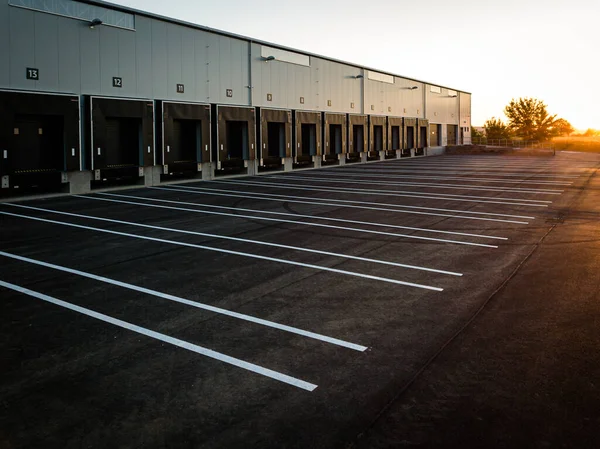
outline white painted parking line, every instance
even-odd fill
[[[435,291],[443,291],[442,288],[419,284],[406,282],[393,279],[353,272],[317,265],[298,262],[236,251],[221,249],[171,240],[150,237],[98,228],[36,217],[0,211],[0,214],[14,217],[55,224],[70,227],[138,239],[192,248],[218,252],[245,257],[280,263],[312,269],[319,271],[325,271],[355,277],[418,288]]]
[[[216,183],[247,185],[254,185],[261,187],[275,188],[280,189],[284,187],[293,190],[299,190],[316,191],[322,193],[340,193],[347,194],[352,192],[348,189],[325,189],[305,187],[301,186],[295,187],[289,184],[254,182],[238,181],[234,179],[229,181],[210,181]],[[510,214],[483,212],[479,212],[467,210],[459,210],[440,208],[436,208],[420,206],[413,206],[402,204],[385,204],[387,206],[392,206],[396,208],[422,210],[446,212],[466,214],[504,217],[528,219],[534,219],[535,217]],[[341,200],[333,198],[321,199],[325,201],[346,202],[365,204],[372,204],[368,202]],[[199,189],[198,187],[182,186],[178,187],[185,189]],[[319,198],[310,197],[298,197],[301,198],[308,198],[318,202]],[[254,195],[261,195],[261,193],[255,192],[250,193]],[[289,198],[296,198],[293,195]],[[375,204],[382,204],[384,203],[372,203]]]
[[[239,214],[231,214],[178,207],[166,206],[128,201],[84,196],[77,196],[92,200],[103,201],[157,208],[205,214],[229,216],[237,218],[249,218],[259,220],[274,221],[278,222],[320,227],[342,230],[376,234],[404,238],[455,244],[471,246],[477,246],[491,248],[498,248],[497,246],[491,245],[428,237],[417,236],[405,234],[392,233],[380,231],[375,231],[313,223],[308,223],[300,221],[296,221],[279,219],[273,219],[264,217],[246,216]],[[263,245],[284,247],[283,245],[269,244],[263,242]],[[75,215],[63,212],[49,211],[56,213],[70,215]],[[220,238],[233,240],[235,238],[222,236]],[[193,234],[192,231],[179,231],[180,232]],[[169,228],[162,229],[177,232],[178,231]],[[316,250],[309,251],[305,248],[304,251],[311,252],[315,252]],[[127,224],[136,225],[135,224],[127,222],[121,222]],[[96,217],[87,217],[90,218],[101,220]],[[139,226],[150,226],[148,225],[136,224]],[[217,238],[214,234],[209,236]],[[343,257],[354,258],[346,255]],[[300,248],[294,248],[300,252]],[[389,265],[394,263],[384,263]],[[383,261],[378,262],[383,264]],[[257,243],[257,241],[252,242]]]
[[[366,174],[359,170],[345,170],[337,172],[319,172],[317,176],[326,176],[345,177],[355,179],[375,178],[398,179],[422,179],[445,180],[455,180],[471,182],[480,181],[487,183],[518,184],[554,185],[559,185],[568,186],[573,184],[573,182],[554,181],[540,181],[524,179],[514,180],[513,179],[507,180],[479,178],[473,178],[472,176],[462,177],[448,177],[432,176],[410,175],[402,175]],[[266,176],[269,178],[288,178],[292,179],[313,178],[316,173],[309,173],[304,172],[299,176],[283,175],[285,176]],[[363,175],[361,177],[357,176],[359,174]]]
[[[366,351],[367,347],[331,337],[290,326],[284,325],[271,321],[217,307],[149,289],[123,282],[74,269],[0,251],[0,255],[9,258],[36,265],[80,276],[135,291],[164,299],[170,301],[184,304],[196,308],[201,309],[268,327],[299,335],[361,352]]]
[[[462,274],[448,271],[381,260],[343,254],[281,244],[229,236],[170,228],[120,220],[99,217],[88,215],[78,214],[28,206],[15,205],[21,207],[28,209],[93,220],[144,228],[171,232],[239,242],[304,252],[348,259],[357,260],[364,262],[417,270],[449,275],[456,276],[462,276]],[[115,201],[102,198],[95,198],[82,195],[77,197],[85,198],[94,200],[115,202]],[[148,207],[160,207],[155,205],[149,205],[142,203],[127,202],[126,204],[137,205]]]
[[[440,161],[433,161],[429,159],[420,163],[415,163],[418,161],[412,161],[405,159],[397,161],[385,161],[388,163],[376,164],[374,165],[378,167],[422,167],[463,168],[479,168],[502,169],[546,170],[561,169],[561,170],[570,171],[568,167],[553,165],[538,165],[506,164],[492,163],[486,164],[474,163],[470,163],[463,161],[452,160]]]
[[[486,191],[501,192],[512,192],[537,194],[556,195],[560,195],[565,190],[551,189],[539,189],[513,188],[500,188],[475,185],[437,184],[413,183],[402,183],[400,182],[396,184],[408,187],[417,187],[449,189]],[[251,185],[261,185],[274,186],[281,188],[281,184],[266,183],[261,181],[242,181],[235,179],[231,179],[226,181],[211,180],[210,182],[219,183],[235,183]],[[286,184],[287,187],[303,187],[293,184]],[[347,188],[343,193],[348,193]],[[315,191],[320,189],[311,189]]]
[[[127,198],[182,205],[230,210],[234,210],[272,215],[289,216],[297,218],[307,218],[316,220],[338,222],[397,229],[402,229],[423,232],[452,235],[472,237],[496,240],[509,240],[505,237],[450,231],[438,230],[430,228],[425,228],[413,227],[355,220],[325,217],[317,215],[308,215],[296,213],[291,213],[252,209],[243,208],[235,206],[224,206],[201,203],[168,200],[155,198],[113,194],[105,194],[112,196]],[[175,188],[153,187],[149,187],[150,189],[184,193],[191,194],[196,194],[198,193],[185,190],[179,190]],[[281,201],[275,199],[265,198],[266,201]],[[219,194],[214,194],[217,196],[223,196]]]
[[[397,213],[436,216],[468,220],[489,221],[516,224],[529,224],[528,222],[493,218],[458,215],[453,215],[402,209],[398,209],[398,205],[386,203],[347,200],[329,199],[323,199],[314,197],[296,196],[253,192],[250,194],[243,194],[236,190],[224,189],[217,189],[186,186],[177,186],[178,190],[169,188],[169,190],[180,191],[193,192],[204,195],[236,197],[294,203],[299,203],[315,205],[320,205],[371,210],[385,211]],[[518,216],[519,218],[530,219],[534,219],[535,217]],[[393,209],[382,207],[372,207],[374,206],[382,206],[393,207]],[[362,206],[356,204],[367,204],[372,206]],[[216,192],[229,192],[227,193],[214,193]],[[301,201],[303,200],[312,200],[310,201]],[[275,200],[271,198],[279,198]]]
[[[470,199],[465,196],[458,197],[434,196],[438,194],[428,194],[420,193],[416,194],[408,193],[401,193],[402,191],[387,189],[359,189],[353,186],[350,192],[368,195],[417,198],[462,202],[468,202],[492,204],[498,204],[514,206],[537,207],[548,207],[548,204],[529,202],[525,199],[511,199],[508,201],[503,201],[495,200],[493,196],[486,199]],[[270,176],[266,179],[299,180],[305,182],[343,184],[349,184],[353,185],[360,184],[375,185],[394,186],[400,184],[393,182],[377,182],[363,181],[350,178],[347,179],[335,178],[330,179],[314,177]],[[326,192],[348,193],[348,188],[335,186],[319,190]],[[304,186],[301,184],[289,184],[278,184],[285,187],[290,186]],[[405,206],[408,207],[416,207],[414,206]]]
[[[402,192],[410,192],[410,196],[415,198],[426,197],[434,195],[436,199],[457,198],[473,199],[492,200],[499,200],[509,202],[521,202],[547,204],[552,204],[554,201],[546,200],[516,198],[512,198],[493,196],[483,196],[459,194],[435,193],[425,193],[416,191],[392,190],[388,190],[393,193]],[[373,183],[369,181],[356,181],[360,183],[389,185],[391,183],[385,182],[377,182]],[[303,180],[309,180],[313,178],[308,176],[302,176]],[[347,177],[350,179],[357,179],[353,177]],[[270,177],[264,177],[267,179]],[[364,179],[363,177],[358,179]]]
[[[58,299],[23,287],[0,280],[0,286],[17,292],[64,308],[104,322],[181,348],[261,375],[308,391],[312,391],[317,388],[317,385],[301,380],[279,372],[275,371],[208,349],[204,347],[157,332],[92,310],[63,301]]]
[[[503,160],[488,161],[460,160],[453,156],[451,158],[439,159],[412,159],[390,160],[386,161],[388,165],[446,165],[450,164],[464,166],[479,166],[502,167],[513,167],[511,166],[530,168],[546,167],[555,168],[568,168],[556,162],[546,162],[538,160],[534,161],[513,161]]]
[[[572,179],[580,178],[580,175],[556,175],[550,174],[546,175],[538,172],[527,173],[517,172],[480,171],[467,170],[453,171],[457,168],[439,169],[428,169],[392,168],[376,168],[378,169],[368,168],[360,169],[357,167],[351,167],[355,170],[367,173],[404,174],[404,173],[415,174],[429,174],[444,175],[448,174],[470,176],[474,175],[479,176],[521,177],[526,176],[532,178],[549,178]],[[347,167],[344,166],[343,169],[327,170],[323,169],[323,172],[332,173],[343,172]]]

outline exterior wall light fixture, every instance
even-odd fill
[[[103,24],[103,22],[101,19],[95,18],[89,23],[89,27],[90,29],[94,29],[95,27]]]

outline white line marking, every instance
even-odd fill
[[[0,286],[41,300],[113,325],[193,352],[273,379],[308,391],[312,391],[317,388],[317,385],[306,382],[279,372],[275,371],[205,348],[198,345],[163,334],[86,308],[72,304],[38,292],[13,284],[0,280]]]
[[[491,248],[498,248],[497,246],[444,239],[426,237],[411,235],[367,230],[337,226],[315,223],[253,216],[246,216],[239,214],[232,214],[194,209],[158,205],[128,201],[116,200],[79,195],[73,195],[82,198],[99,201],[105,201],[149,207],[166,209],[183,211],[204,214],[230,216],[236,218],[249,218],[259,220],[271,221],[320,227],[367,233],[405,238],[448,243],[471,246],[477,246]],[[162,230],[215,237],[220,238],[243,241],[254,243],[258,243],[258,241],[253,241],[209,234],[197,233],[190,231],[184,231],[167,228],[162,228]],[[287,247],[283,245],[273,244],[269,244],[262,242],[263,245],[283,247],[300,251],[313,252],[318,251],[294,247]],[[144,225],[127,222],[120,222],[123,224],[128,224],[143,227],[147,227],[150,225]],[[382,263],[388,265],[401,265],[390,262],[380,261],[376,263]],[[72,215],[67,213],[48,210],[49,212],[53,212],[61,214]],[[93,217],[88,217],[82,216],[80,217],[102,220],[109,220]],[[356,258],[353,256],[349,256],[345,255],[342,257],[351,258]],[[410,267],[405,264],[404,268]],[[324,251],[319,253],[326,254]],[[329,253],[330,256],[335,253]],[[411,265],[410,268],[416,268]]]
[[[361,169],[354,167],[352,169],[366,173],[387,173],[392,174],[407,173],[422,174],[420,173],[435,174],[443,174],[464,175],[468,176],[472,175],[483,176],[521,177],[524,176],[546,178],[577,179],[581,175],[567,175],[541,174],[541,172],[530,172],[526,173],[520,172],[508,172],[486,171],[478,171],[470,170],[454,171],[457,167],[453,167],[445,169],[439,168],[441,169],[432,168],[431,170],[425,169],[416,169],[397,167],[399,168],[379,168],[375,169],[369,168]],[[328,170],[329,173],[346,170],[335,169],[337,170]]]
[[[486,183],[519,184],[561,185],[568,186],[573,184],[573,182],[551,181],[517,180],[507,180],[493,179],[466,177],[448,177],[430,176],[408,175],[402,175],[364,174],[359,170],[345,170],[339,173],[328,172],[318,173],[318,176],[338,176],[355,179],[357,178],[356,174],[361,173],[362,177],[358,179],[373,178],[379,178],[394,179],[398,178],[419,179],[450,180],[455,180],[471,182],[478,181],[482,181]],[[272,178],[308,179],[320,179],[312,174],[305,173],[300,176],[285,175],[281,176],[276,175],[272,176],[267,177]],[[376,182],[374,181],[366,180],[365,182]]]
[[[463,276],[459,273],[399,263],[361,257],[344,254],[311,249],[242,238],[192,231],[188,231],[184,230],[125,221],[59,211],[28,206],[14,205],[18,207],[80,218],[95,220],[126,225],[164,231],[212,238],[253,244],[292,250],[355,260],[372,263],[411,269],[455,276]],[[112,200],[90,197],[83,195],[73,195],[77,197],[95,200],[116,202]],[[147,207],[161,207],[159,206],[130,202],[127,204],[135,204]],[[168,208],[163,205],[162,208]]]
[[[415,231],[446,234],[498,240],[508,240],[508,238],[504,237],[440,230],[428,228],[423,228],[364,221],[335,218],[313,215],[308,215],[296,213],[289,213],[252,209],[242,208],[234,206],[222,206],[203,203],[187,202],[179,200],[175,201],[163,199],[125,195],[113,195],[111,196],[116,196],[130,198],[183,205],[231,210],[235,210],[265,214],[269,214],[285,216],[291,216],[297,218],[301,218],[357,224],[370,226],[411,230]],[[151,189],[191,194],[210,195],[205,193],[185,190],[177,190],[174,185],[170,188],[158,187],[147,187]],[[277,199],[267,198],[257,198],[258,200],[273,201],[281,201]],[[236,196],[214,193],[215,196]],[[290,200],[289,202],[302,203],[307,203],[302,201],[294,201]],[[308,203],[321,205],[321,203]],[[343,207],[348,207],[341,205],[337,205]]]
[[[224,309],[172,295],[141,287],[131,284],[73,269],[29,258],[0,251],[0,255],[17,260],[69,273],[128,289],[182,304],[235,318],[303,336],[361,352],[366,351],[367,347],[316,333],[289,326]]]
[[[372,202],[342,200],[333,198],[327,198],[323,199],[314,197],[296,196],[269,194],[255,192],[248,192],[253,195],[259,195],[282,196],[290,198],[297,198],[310,199],[314,201],[331,201],[348,203],[367,204],[373,204],[391,206],[397,208],[427,210],[458,213],[478,215],[528,219],[535,219],[535,217],[509,214],[505,214],[486,212],[479,212],[464,210],[456,210],[440,208],[435,208],[420,206],[413,206],[401,204],[391,204]],[[276,188],[281,189],[284,185],[276,184],[249,182],[233,180],[229,181],[210,181],[212,182],[223,183],[235,186],[235,184],[246,185],[255,185],[262,187]],[[347,194],[351,192],[347,189],[338,189],[338,191],[331,189],[324,190],[324,189],[305,187],[291,187],[289,184],[284,186],[292,190],[298,190],[317,191],[323,193],[333,192],[334,193],[343,193]],[[186,189],[200,189],[199,187],[179,186],[179,188]],[[235,190],[225,190],[232,192],[240,192]]]
[[[395,190],[373,189],[358,189],[353,186],[352,193],[358,192],[367,195],[402,197],[443,200],[449,201],[482,203],[532,207],[548,207],[548,204],[538,204],[524,200],[511,199],[510,201],[494,201],[494,197],[489,197],[485,200],[477,199],[468,199],[465,197],[455,197],[435,196],[435,193],[431,194],[417,193],[419,194],[403,193]],[[266,179],[298,179],[304,182],[347,184],[390,185],[388,186],[401,185],[393,182],[378,182],[362,181],[354,179],[340,179],[338,178],[326,179],[311,177],[272,176],[271,176]],[[334,186],[333,188],[329,187],[326,190],[320,189],[325,192],[332,192],[345,193],[345,188]],[[298,186],[298,184],[278,184],[284,186]],[[517,201],[525,201],[523,202],[515,202]]]
[[[104,195],[166,203],[182,205],[230,210],[234,210],[272,215],[289,216],[297,218],[307,218],[317,220],[330,221],[355,224],[378,227],[410,230],[422,232],[436,233],[489,239],[496,240],[508,240],[508,238],[504,237],[440,230],[425,228],[412,227],[372,222],[335,218],[324,217],[320,216],[260,210],[243,208],[231,206],[224,206],[201,203],[168,200],[148,197],[144,197],[128,195],[104,194]],[[183,190],[178,190],[175,188],[147,187],[150,189],[161,190],[173,192],[180,192],[190,194],[204,194],[198,192]],[[265,198],[266,201],[281,201],[275,199]],[[213,194],[217,196],[231,196],[229,195]],[[93,199],[98,199],[94,197],[86,196],[86,198]],[[190,209],[181,209],[185,211]],[[257,198],[261,200],[264,198]],[[234,216],[241,216],[237,214]]]
[[[481,161],[464,161],[448,160],[428,161],[425,163],[417,163],[417,161],[411,160],[404,160],[403,163],[407,165],[416,166],[444,166],[453,165],[479,167],[504,168],[510,168],[539,169],[543,168],[556,169],[565,169],[570,170],[570,167],[569,167],[554,163],[512,163],[508,161],[495,161],[491,162],[489,161],[485,162]],[[393,164],[394,160],[390,165],[400,165],[398,164]],[[448,162],[445,165],[444,162]]]
[[[536,189],[508,188],[502,189],[477,185],[472,185],[436,184],[412,183],[397,183],[397,185],[403,185],[407,187],[415,187],[438,188],[450,189],[471,190],[506,192],[530,193],[543,194],[559,195],[565,190],[549,189]],[[240,181],[233,179],[225,181],[212,180],[209,182],[222,183],[241,183],[263,185],[275,185],[279,188],[282,188],[281,184],[269,184],[264,182],[254,181]],[[286,187],[291,186],[295,186],[300,187],[300,186],[292,184],[287,184]]]
[[[123,236],[132,238],[157,242],[217,252],[275,262],[323,271],[384,282],[436,291],[443,291],[442,288],[413,283],[348,271],[316,265],[263,256],[224,249],[220,249],[170,240],[156,238],[115,231],[63,222],[18,214],[16,214],[0,211],[0,214],[37,221],[50,223],[82,229]]]
[[[235,190],[203,188],[199,187],[178,186],[179,189],[170,188],[166,189],[179,192],[196,193],[196,194],[209,195],[209,194],[202,191],[210,191],[210,195],[248,198],[263,200],[317,205],[364,209],[369,210],[378,210],[399,213],[436,216],[470,220],[488,221],[519,224],[529,224],[528,222],[509,220],[459,215],[454,215],[398,209],[396,204],[372,202],[356,201],[332,199],[323,199],[314,197],[294,196],[263,193],[254,192],[244,195]],[[355,204],[366,204],[380,206],[395,207],[391,209],[380,207],[374,207],[360,206]],[[313,201],[306,201],[294,200],[295,198]],[[280,199],[275,200],[271,198],[283,198],[285,202]],[[525,218],[534,219],[534,217],[518,217]],[[229,193],[213,193],[215,192],[231,192]],[[111,194],[102,194],[106,196]],[[336,201],[332,204],[330,201]]]
[[[570,169],[565,170],[566,167],[545,165],[518,165],[500,164],[496,163],[492,164],[472,164],[464,162],[446,161],[449,163],[433,163],[423,164],[407,163],[379,165],[373,168],[390,168],[413,167],[425,168],[429,167],[438,168],[464,168],[479,169],[502,170],[521,170],[530,171],[553,170],[569,173],[574,171]]]
[[[490,196],[463,195],[459,194],[435,193],[427,193],[411,191],[407,191],[399,190],[401,191],[390,190],[391,193],[410,192],[410,197],[424,197],[434,195],[436,199],[448,199],[445,197],[454,198],[479,199],[488,200],[500,200],[509,202],[522,201],[529,203],[535,203],[552,204],[554,201],[545,200],[508,198],[504,197]],[[358,181],[356,182],[373,184],[371,181]],[[374,182],[374,184],[383,184],[387,185],[391,183]],[[307,176],[306,177],[302,176],[303,179],[312,179]],[[357,179],[353,177],[347,177],[350,179]],[[323,173],[324,176],[329,174]],[[382,176],[386,178],[390,176]]]
[[[542,169],[557,169],[561,167],[555,165],[539,164],[541,165],[525,164],[515,164],[493,163],[486,164],[476,163],[471,163],[463,161],[462,162],[446,164],[440,163],[432,163],[418,164],[407,161],[400,164],[389,164],[390,167],[395,166],[424,167],[434,167],[451,168],[455,167],[466,168],[479,168],[502,169],[522,169],[538,171]]]

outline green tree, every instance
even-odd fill
[[[512,132],[526,140],[538,140],[543,141],[552,136],[552,129],[553,125],[556,120],[556,115],[549,115],[546,104],[540,100],[532,98],[519,98],[519,100],[512,99],[510,103],[505,108],[505,114],[509,121],[508,125]]]
[[[565,119],[560,118],[555,120],[552,126],[552,136],[568,136],[572,134],[575,130],[571,124]]]
[[[485,133],[488,139],[511,139],[511,132],[508,126],[500,119],[493,117],[487,120],[484,125]]]
[[[472,139],[476,139],[478,140],[483,138],[484,136],[484,134],[475,128],[473,127],[471,127],[471,137]]]

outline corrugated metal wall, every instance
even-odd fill
[[[261,53],[261,44],[139,15],[135,15],[135,31],[104,25],[89,29],[88,22],[11,6],[5,0],[0,3],[0,88],[135,98],[147,98],[231,105],[250,105],[276,108],[424,118],[436,123],[470,125],[470,95],[461,93],[454,97],[443,87],[440,94],[431,92],[428,84],[368,71],[352,65],[309,56],[309,66],[305,66],[306,56],[299,58],[297,63],[266,59]],[[25,70],[28,66],[39,69],[40,79],[36,81],[26,79]],[[113,77],[122,77],[122,88],[113,87]],[[184,93],[177,93],[177,84],[184,84]]]
[[[423,103],[423,92],[424,84],[405,79],[399,77],[395,77],[394,84],[367,79],[365,76],[365,113],[377,115],[387,115],[401,117],[423,117],[424,110]],[[417,85],[417,89],[410,88]]]
[[[426,85],[425,92],[427,107],[426,118],[433,122],[440,123],[455,124],[459,124],[459,98],[458,93],[445,88],[440,88],[440,93],[434,92],[431,91],[431,85]]]
[[[9,64],[0,64],[0,80],[2,87],[68,93],[144,98],[157,98],[178,101],[191,101],[249,105],[249,44],[245,41],[144,17],[136,16],[136,32],[108,26],[99,26],[91,30],[85,22],[1,4],[4,26],[0,26],[2,59]],[[25,67],[39,68],[40,81],[26,80]],[[122,77],[122,88],[113,87],[113,77]],[[177,94],[177,84],[184,84],[184,94]],[[233,93],[232,97],[227,96],[228,89]]]

